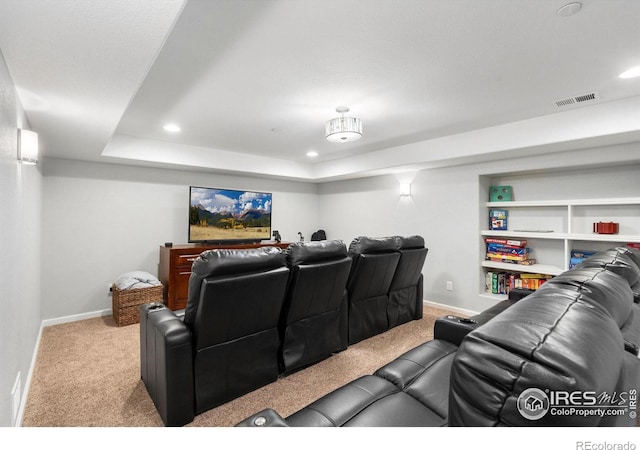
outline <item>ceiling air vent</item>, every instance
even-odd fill
[[[592,92],[554,101],[555,105],[558,107],[564,107],[592,101],[599,99],[599,96],[597,92]]]

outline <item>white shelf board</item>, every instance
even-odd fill
[[[619,242],[623,243],[630,242],[640,242],[640,236],[636,235],[607,234],[601,234],[591,233],[583,234],[573,233],[567,236],[569,240],[587,241],[614,242]]]
[[[570,206],[595,206],[618,205],[640,205],[640,197],[632,197],[630,198],[577,199],[563,200],[527,201],[516,201],[494,202],[487,202],[485,206],[493,208],[506,208],[529,207],[549,207],[553,206],[557,207]]]
[[[512,231],[490,230],[482,230],[481,232],[482,236],[493,237],[516,238],[530,238],[551,239],[555,239],[559,240],[568,238],[570,234],[558,232],[528,232],[524,231],[520,232]]]
[[[564,269],[551,265],[540,264],[526,265],[506,263],[490,261],[485,260],[481,262],[482,267],[514,272],[535,273],[539,273],[549,275],[558,275],[564,272]]]
[[[542,239],[583,241],[608,242],[618,242],[622,243],[633,242],[640,242],[640,235],[605,234],[589,233],[571,233],[551,232],[547,233],[533,232],[525,232],[493,230],[482,230],[480,235],[488,237],[503,237],[509,239]]]

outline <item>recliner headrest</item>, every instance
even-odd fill
[[[536,295],[549,294],[551,289],[564,289],[585,294],[584,300],[604,307],[620,328],[628,320],[631,313],[634,299],[633,292],[624,279],[615,273],[599,267],[590,268],[575,268],[565,272],[549,280],[540,287]]]
[[[574,267],[579,269],[583,268],[598,267],[611,271],[625,278],[630,286],[636,284],[640,279],[640,268],[629,255],[630,254],[626,252],[621,248],[615,248],[596,253]]]
[[[194,325],[196,316],[203,282],[207,277],[256,272],[265,272],[284,267],[288,271],[284,254],[278,247],[263,247],[252,249],[218,249],[205,251],[194,261],[189,281],[188,298],[183,322],[188,325]]]
[[[626,247],[616,247],[615,250],[620,254],[622,254],[628,257],[640,268],[640,250],[634,248]]]
[[[262,247],[253,249],[220,249],[208,250],[200,254],[198,258],[194,261],[192,268],[192,273],[202,278],[213,276],[235,273],[239,273],[271,270],[280,267],[286,266],[285,254],[278,247]]]
[[[401,236],[397,236],[398,246],[399,249],[425,248],[425,242],[423,237],[418,235],[410,236],[405,237]]]
[[[297,242],[290,245],[285,252],[287,263],[293,265],[323,261],[347,257],[347,249],[345,244],[339,240],[322,240],[324,241],[301,242]]]
[[[393,252],[398,250],[397,236],[376,238],[361,236],[354,239],[349,246],[349,255],[352,256],[365,253],[386,253]]]

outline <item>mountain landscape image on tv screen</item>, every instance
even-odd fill
[[[272,194],[256,192],[195,187],[190,187],[189,235],[189,242],[222,242],[226,241],[253,242],[270,238]]]

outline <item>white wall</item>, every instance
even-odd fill
[[[107,288],[120,274],[135,270],[143,270],[156,275],[159,258],[159,247],[166,242],[187,243],[189,185],[273,192],[273,228],[280,231],[283,241],[298,241],[297,231],[301,231],[307,240],[318,227],[317,188],[315,184],[195,172],[149,168],[112,164],[103,164],[46,158],[43,171],[43,257],[45,264],[43,271],[43,318],[50,319],[111,309],[111,301]]]
[[[17,163],[17,127],[30,129],[16,94],[15,89],[3,57],[0,51],[0,266],[0,302],[2,309],[0,316],[0,426],[13,426],[11,391],[19,372],[23,394],[40,326],[41,312],[40,289],[40,247],[41,175],[38,166],[26,166]]]
[[[425,170],[418,172],[356,180],[327,183],[319,186],[319,216],[328,236],[341,239],[347,242],[359,235],[381,236],[419,234],[424,236],[429,251],[424,269],[425,283],[424,295],[427,300],[473,311],[482,311],[495,302],[479,295],[482,281],[480,262],[484,256],[484,246],[478,230],[486,227],[487,210],[484,204],[488,199],[488,187],[492,181],[513,185],[518,199],[562,198],[638,197],[640,193],[640,142],[604,148],[569,151],[553,155],[532,156],[495,162]],[[411,180],[413,196],[409,199],[399,197],[399,183]],[[454,291],[446,291],[446,281],[453,281]],[[626,164],[605,167],[620,162]]]

